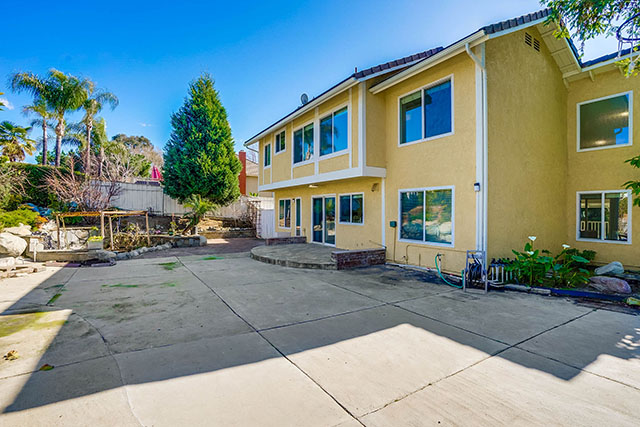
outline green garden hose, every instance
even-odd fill
[[[435,258],[435,263],[439,277],[443,280],[446,284],[459,289],[462,289],[463,285],[458,285],[450,282],[445,278],[441,272],[439,261],[440,257],[441,254],[437,254]],[[462,275],[463,279],[461,280],[464,280],[464,274]]]

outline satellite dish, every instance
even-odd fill
[[[304,105],[308,103],[309,101],[308,95],[305,93],[303,93],[300,98],[302,105]]]

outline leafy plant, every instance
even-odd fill
[[[186,215],[190,220],[187,226],[183,232],[185,234],[197,227],[197,226],[207,212],[211,211],[215,206],[215,204],[199,195],[193,195],[184,202],[185,206],[190,208],[193,210]]]
[[[14,227],[19,225],[20,223],[31,226],[33,229],[43,223],[43,219],[46,222],[38,213],[28,209],[19,209],[17,210],[0,212],[0,223],[4,227]]]
[[[548,272],[552,267],[553,258],[547,255],[549,252],[545,250],[541,251],[534,248],[535,236],[529,236],[529,241],[525,244],[523,252],[512,250],[517,258],[506,267],[507,271],[514,273],[519,283],[527,283],[531,286],[542,285]]]
[[[171,116],[172,132],[169,140],[165,146],[163,175],[165,192],[170,196],[183,202],[193,195],[198,195],[220,206],[228,205],[240,196],[238,176],[242,166],[235,153],[233,140],[225,109],[220,101],[218,93],[215,89],[213,80],[208,74],[204,74],[195,81],[190,84],[188,96],[179,111]]]
[[[9,161],[13,162],[25,160],[26,154],[32,155],[35,150],[35,141],[31,139],[27,136],[31,128],[29,127],[26,128],[18,126],[8,121],[4,121],[0,123],[0,144],[2,155],[7,157]]]
[[[88,241],[92,242],[96,242],[103,241],[103,237],[101,236],[92,236],[88,238]]]

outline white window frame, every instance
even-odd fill
[[[339,156],[348,154],[351,148],[351,112],[349,107],[349,103],[347,102],[334,109],[318,118],[318,157],[320,160],[324,160]],[[330,116],[332,117],[332,128],[333,126],[333,115],[338,111],[345,108],[347,109],[347,130],[348,134],[347,141],[347,148],[339,151],[334,151],[330,153],[324,155],[320,154],[321,146],[321,131],[320,124],[322,120]],[[333,131],[332,133],[332,148],[333,146]]]
[[[455,186],[450,186],[424,187],[420,188],[404,189],[398,190],[398,215],[397,228],[398,226],[397,239],[398,242],[409,243],[427,246],[432,246],[454,248],[455,244]],[[423,219],[423,225],[422,229],[423,237],[422,241],[401,238],[401,228],[402,224],[401,221],[402,215],[401,194],[408,192],[420,192],[433,191],[435,190],[451,190],[452,207],[451,210],[452,225],[451,232],[451,243],[427,242],[425,239],[426,231],[424,225],[424,216]],[[426,196],[423,200],[423,216],[426,212]]]
[[[631,190],[619,190],[580,191],[576,192],[576,241],[591,242],[628,245],[632,245],[632,218],[633,196]],[[628,197],[628,237],[627,241],[620,241],[603,239],[605,230],[604,229],[604,209],[605,195],[609,193],[627,193]],[[584,238],[580,237],[580,212],[581,208],[580,203],[580,196],[585,194],[601,194],[601,214],[600,225],[601,231],[600,233],[601,237],[597,239]]]
[[[278,155],[282,153],[286,152],[288,146],[287,142],[286,129],[284,128],[274,133],[273,137],[274,145],[274,149],[275,155]],[[285,148],[281,150],[278,150],[278,146],[277,139],[278,136],[284,133],[285,143]]]
[[[294,236],[302,236],[302,206],[301,199],[302,198],[298,197],[294,199],[295,201],[295,210],[293,214],[293,223],[292,225]],[[298,230],[296,222],[297,216],[297,210],[299,206],[300,208],[300,229]],[[300,234],[298,234],[298,231],[300,231]]]
[[[292,199],[290,198],[280,198],[282,199],[278,199],[278,214],[276,219],[277,225],[278,223],[278,228],[286,230],[291,230],[292,212]],[[280,202],[283,201],[285,202],[285,215],[286,213],[286,202],[288,199],[290,206],[289,212],[290,210],[290,222],[289,227],[284,226],[280,226],[279,219],[280,221]],[[286,220],[286,214],[285,216],[285,222]]]
[[[318,127],[315,120],[311,120],[301,126],[294,128],[291,134],[291,156],[292,168],[303,166],[308,164],[312,164],[316,161],[317,151],[317,131]],[[297,131],[302,130],[303,134],[303,147],[304,145],[304,128],[311,124],[312,124],[314,133],[313,150],[313,154],[310,159],[295,163],[295,157],[294,136]]]
[[[364,192],[356,192],[352,193],[346,193],[338,194],[337,199],[337,206],[338,204],[337,213],[338,224],[351,225],[364,226],[365,220],[365,197]],[[362,195],[362,222],[352,222],[352,197],[356,195]],[[342,203],[340,198],[344,196],[350,196],[350,222],[344,222],[340,220],[341,203]]]
[[[455,133],[455,116],[454,112],[455,108],[454,101],[454,74],[449,75],[444,77],[419,88],[414,89],[397,97],[397,125],[398,131],[397,140],[398,147],[403,147],[434,140],[454,135]],[[424,103],[424,92],[425,90],[443,83],[450,80],[451,84],[451,131],[446,133],[425,138],[424,137],[418,140],[402,143],[402,132],[401,103],[401,99],[409,95],[419,92],[421,93],[421,107],[422,111],[421,116],[421,121],[422,125],[421,130],[421,136],[425,136]]]
[[[616,148],[629,147],[633,145],[633,90],[602,97],[588,100],[576,104],[576,116],[577,120],[576,127],[576,131],[577,139],[576,144],[577,152],[584,152],[607,149]],[[628,132],[629,136],[629,143],[621,145],[609,145],[600,147],[582,148],[580,146],[580,107],[583,105],[621,96],[628,95],[629,97],[629,116],[628,118],[629,128]]]
[[[338,231],[336,226],[336,232],[335,237],[336,243],[333,244],[325,242],[326,236],[326,232],[325,228],[326,217],[325,204],[324,199],[332,197],[336,199],[336,216],[337,214],[337,196],[334,192],[333,194],[326,194],[312,195],[310,201],[311,199],[310,208],[310,243],[327,246],[333,247],[337,247],[337,239]],[[323,199],[323,214],[322,218],[323,230],[322,242],[317,242],[313,240],[313,199]]]
[[[273,163],[273,149],[270,141],[269,143],[265,143],[262,154],[263,154],[262,165],[264,170],[265,169],[270,169]],[[269,159],[269,165],[264,164],[266,160],[265,150],[267,147],[270,154]]]

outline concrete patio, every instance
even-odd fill
[[[451,424],[495,425],[512,424],[595,425],[637,425],[640,396],[640,317],[632,313],[611,311],[558,298],[495,292],[487,295],[466,294],[441,284],[426,282],[421,274],[387,267],[340,271],[292,269],[256,262],[247,253],[185,256],[132,260],[101,268],[50,268],[44,273],[0,281],[0,347],[3,353],[15,349],[21,357],[13,361],[0,360],[0,425],[164,425],[385,426]],[[46,363],[54,369],[38,371]]]

